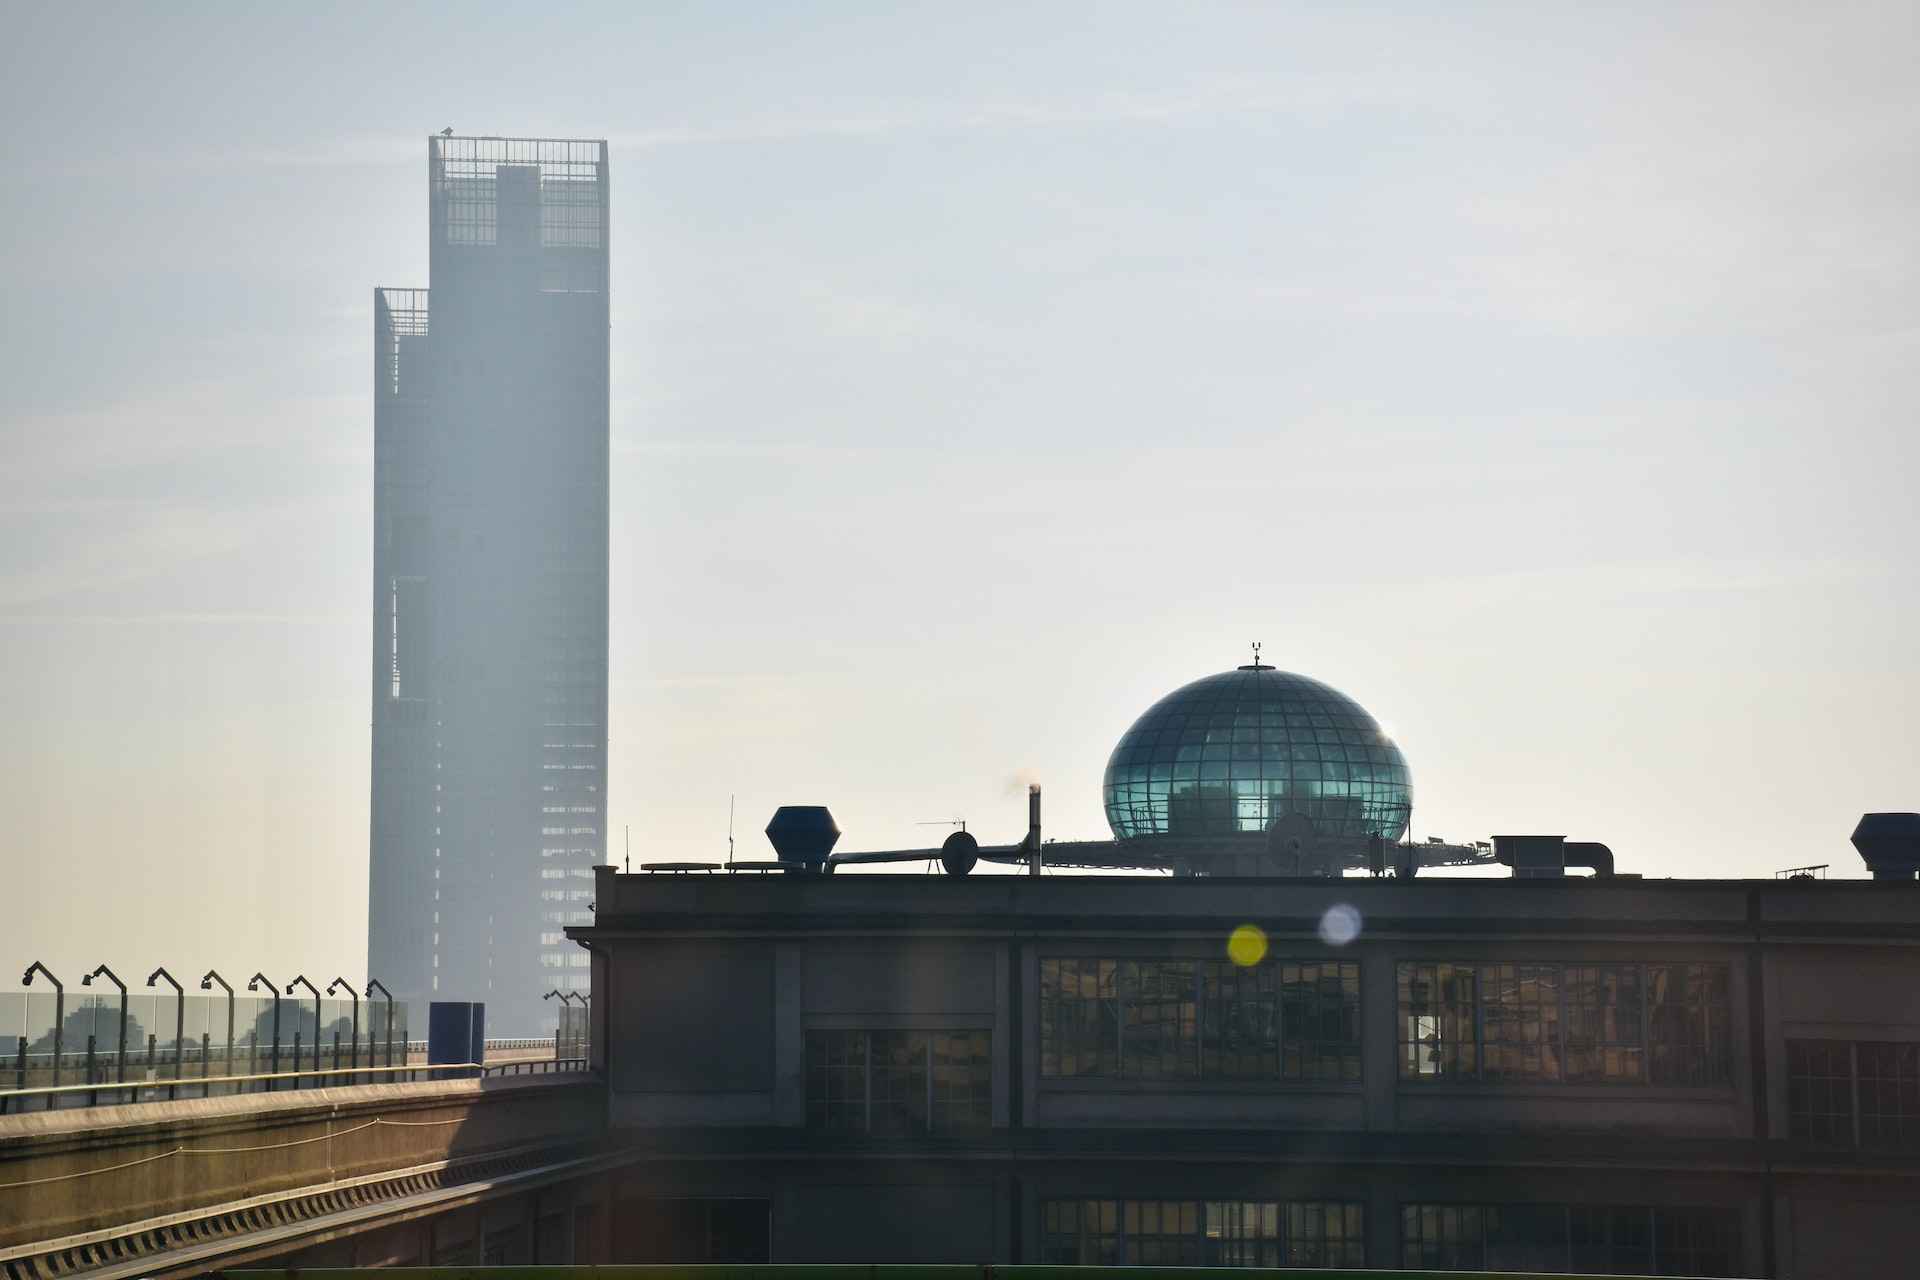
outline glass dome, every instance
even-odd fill
[[[1393,842],[1406,832],[1413,792],[1406,760],[1370,714],[1341,692],[1308,677],[1257,664],[1203,678],[1174,691],[1149,708],[1122,737],[1108,761],[1103,787],[1108,820],[1116,839],[1170,836],[1206,837],[1265,832],[1272,821],[1292,812],[1305,815],[1325,834],[1361,840],[1376,833]]]

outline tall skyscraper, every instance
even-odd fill
[[[375,501],[369,970],[398,996],[487,1001],[490,1034],[533,1034],[556,1020],[545,990],[587,989],[586,953],[562,938],[563,925],[587,922],[593,865],[604,861],[608,622],[608,167],[605,141],[436,136],[428,140],[431,289],[375,289]]]

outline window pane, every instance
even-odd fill
[[[1438,963],[1434,964],[1402,964],[1397,967],[1401,1078],[1407,1080],[1469,1078],[1477,1076],[1477,1048],[1474,1030],[1477,983],[1473,966]]]
[[[1867,1148],[1908,1151],[1920,1150],[1920,1043],[1862,1042],[1856,1046],[1858,1057],[1861,1144]]]

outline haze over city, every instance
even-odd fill
[[[426,283],[421,140],[433,132],[607,138],[612,162],[612,569],[608,850],[630,825],[635,859],[723,857],[730,801],[744,852],[778,804],[830,804],[852,849],[930,844],[955,816],[987,838],[1018,838],[1028,780],[1046,784],[1049,835],[1104,837],[1099,778],[1113,742],[1161,694],[1249,654],[1337,685],[1381,718],[1412,766],[1415,839],[1544,830],[1610,843],[1624,868],[1651,876],[1757,876],[1805,862],[1861,873],[1845,837],[1861,811],[1911,808],[1917,768],[1912,417],[1917,407],[1911,6],[1745,6],[1685,11],[1346,9],[788,5],[771,12],[538,8],[468,24],[367,6],[353,19],[203,8],[23,10],[6,54],[0,377],[0,773],[13,952],[68,970],[98,963],[357,967],[367,951],[371,286]]]

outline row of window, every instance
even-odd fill
[[[1724,1088],[1731,1085],[1729,970],[1719,964],[1437,964],[1399,965],[1400,1077],[1407,1080],[1598,1083],[1640,1083],[1664,1086]]]
[[[1364,1205],[1330,1202],[1106,1200],[1042,1201],[1041,1262],[1056,1265],[1159,1265],[1268,1267],[1359,1268],[1365,1265]]]
[[[1400,1211],[1400,1264],[1408,1268],[1632,1275],[1735,1276],[1743,1265],[1738,1211],[1723,1208],[1584,1205],[1480,1205],[1404,1204]],[[1043,1201],[1041,1260],[1052,1265],[1160,1266],[1366,1267],[1364,1205],[1333,1201],[1132,1200],[1088,1199]]]
[[[1729,970],[1718,964],[1446,964],[1398,964],[1398,1075],[1408,1082],[1613,1083],[1725,1089],[1731,1085]],[[1360,965],[1353,962],[1269,960],[1244,968],[1224,960],[1047,958],[1040,961],[1041,1072],[1047,1078],[1337,1082],[1361,1078]]]
[[[991,1125],[992,1073],[990,1030],[951,1031],[847,1030],[808,1031],[805,1044],[807,1116],[809,1127],[826,1131],[898,1135],[985,1130]]]
[[[1790,1129],[1793,1139],[1818,1145],[1901,1151],[1920,1151],[1920,1043],[1792,1039],[1787,1041]]]
[[[1244,968],[1227,961],[1048,958],[1039,962],[1042,1076],[1171,1080],[1356,1081],[1360,1079],[1359,964],[1348,962],[1268,962]]]
[[[1736,1276],[1744,1271],[1738,1210],[1723,1208],[1588,1205],[1462,1205],[1414,1204],[1401,1206],[1401,1265],[1434,1270],[1455,1270],[1596,1273],[1613,1275]]]

